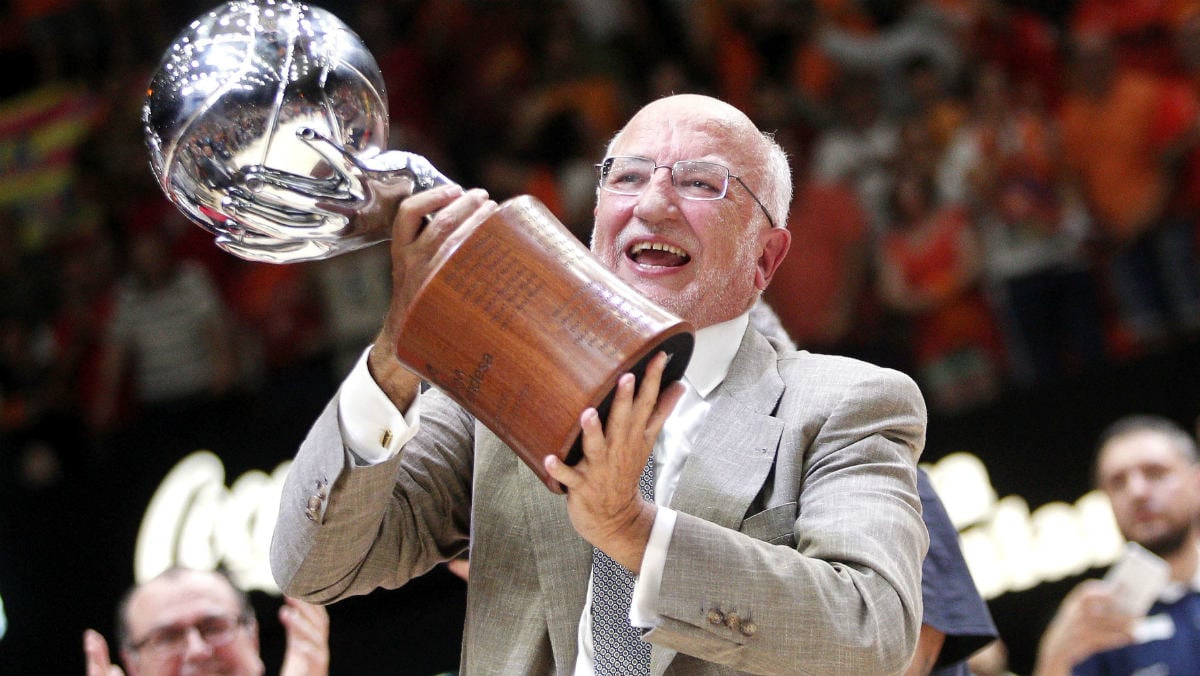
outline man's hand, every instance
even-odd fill
[[[459,239],[469,233],[473,227],[495,213],[497,206],[482,189],[465,191],[457,185],[448,185],[415,194],[401,202],[392,226],[391,252],[392,266],[392,293],[387,317],[368,358],[368,368],[373,377],[399,410],[406,411],[415,394],[420,379],[404,367],[396,358],[397,339],[408,309],[432,271],[453,249]]]
[[[574,528],[583,537],[623,566],[637,574],[656,514],[656,506],[642,498],[638,485],[642,471],[665,421],[684,392],[683,383],[673,383],[660,394],[661,380],[668,356],[660,352],[650,360],[640,387],[632,374],[626,373],[619,378],[606,424],[602,426],[596,409],[587,409],[581,416],[583,458],[571,468],[554,455],[546,456],[545,465],[547,472],[567,489],[567,508]]]
[[[329,637],[329,617],[325,608],[284,596],[285,605],[279,609],[279,618],[285,629],[286,637],[286,647],[280,676],[328,676],[330,657],[328,641]],[[88,676],[94,676],[89,672]]]
[[[1118,611],[1107,587],[1099,580],[1086,580],[1074,588],[1065,598],[1041,639],[1034,676],[1068,676],[1074,666],[1094,653],[1131,644],[1134,639],[1131,630],[1133,618]]]
[[[928,624],[922,624],[918,640],[916,651],[911,659],[908,667],[902,676],[928,676],[933,670],[945,641],[946,633]]]
[[[86,668],[86,676],[125,676],[121,668],[112,664],[107,641],[100,633],[92,629],[86,629],[83,636],[83,646]]]
[[[390,311],[399,320],[430,274],[452,250],[457,240],[467,235],[474,226],[494,214],[498,207],[483,189],[474,189],[465,191],[458,185],[448,185],[411,196],[401,203],[392,226],[391,254],[393,270],[393,293]]]

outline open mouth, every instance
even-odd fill
[[[657,267],[676,267],[684,265],[690,261],[690,257],[686,251],[671,245],[659,242],[637,242],[628,248],[626,254],[628,258],[638,265]]]

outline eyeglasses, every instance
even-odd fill
[[[730,178],[734,178],[761,208],[771,227],[775,227],[773,219],[761,201],[739,176],[733,175],[727,167],[713,162],[686,160],[678,161],[671,165],[658,165],[649,158],[630,156],[612,156],[595,165],[598,172],[598,184],[601,189],[615,194],[633,196],[642,194],[651,181],[653,173],[659,169],[670,168],[672,184],[681,197],[688,200],[709,201],[719,200],[726,196]]]
[[[189,632],[194,629],[205,643],[214,648],[224,646],[233,640],[237,631],[251,622],[251,618],[235,615],[207,617],[191,625],[175,625],[157,628],[151,631],[145,638],[130,644],[131,648],[139,653],[143,651],[157,658],[165,658],[181,654],[186,651]]]

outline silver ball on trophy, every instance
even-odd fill
[[[173,42],[151,82],[142,114],[152,170],[167,196],[180,210],[214,235],[220,248],[248,260],[279,263],[323,259],[389,239],[399,203],[414,193],[450,182],[422,156],[386,148],[388,123],[383,80],[375,60],[353,32],[329,12],[289,0],[233,0],[196,20]],[[407,307],[397,336],[396,357],[460,404],[510,446],[550,491],[562,490],[544,469],[543,457],[553,453],[571,464],[581,456],[579,413],[593,406],[605,417],[619,376],[628,371],[640,376],[657,350],[672,355],[662,378],[666,383],[681,378],[694,346],[694,327],[638,294],[602,264],[535,198],[525,195],[506,200],[490,218],[457,231]]]
[[[216,236],[217,246],[243,258],[259,261],[286,262],[321,259],[388,239],[391,213],[375,213],[377,207],[394,207],[396,199],[382,200],[381,192],[392,198],[449,182],[422,157],[387,149],[388,115],[383,77],[374,58],[357,35],[329,11],[290,0],[233,0],[196,19],[172,42],[151,81],[143,109],[144,130],[153,173],[169,199],[190,218]]]

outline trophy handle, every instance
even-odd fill
[[[314,254],[305,258],[324,258],[367,246],[388,239],[398,204],[412,194],[452,182],[422,156],[404,151],[386,151],[367,158],[356,157],[339,144],[310,128],[300,128],[296,136],[319,154],[332,170],[324,177],[313,177],[259,164],[245,166],[234,174],[221,205],[223,211],[236,223],[216,240],[219,246],[243,258],[280,262],[282,253],[288,253],[287,260],[299,260],[297,247],[305,247]]]

